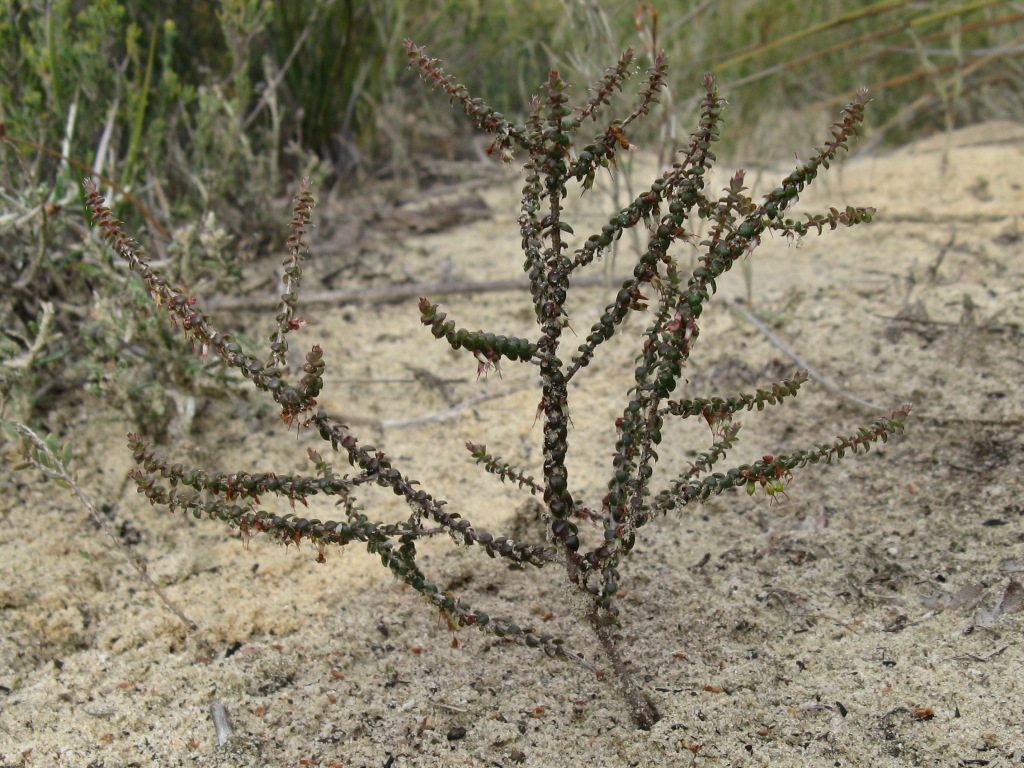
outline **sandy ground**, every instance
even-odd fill
[[[886,154],[849,159],[803,196],[801,211],[848,203],[877,206],[876,223],[793,244],[769,240],[752,259],[747,283],[739,272],[719,282],[723,294],[745,300],[817,370],[848,392],[889,409],[909,400],[917,404],[906,434],[867,456],[798,473],[781,505],[732,493],[648,527],[623,575],[623,630],[628,651],[664,717],[650,733],[633,730],[618,699],[587,672],[474,631],[461,632],[457,649],[439,619],[361,551],[330,552],[324,565],[307,546],[283,548],[257,538],[244,547],[223,525],[156,512],[125,485],[127,421],[112,412],[67,414],[80,482],[148,561],[150,573],[199,626],[212,655],[159,603],[73,498],[22,475],[0,477],[0,766],[331,766],[389,768],[408,766],[1007,766],[1024,764],[1024,501],[1021,484],[1024,353],[1024,127],[1004,123],[978,126]],[[392,304],[306,307],[302,344],[322,343],[329,363],[324,405],[479,527],[541,538],[520,510],[527,496],[475,468],[462,446],[470,439],[537,473],[540,433],[533,420],[539,397],[528,366],[506,365],[502,375],[476,381],[474,361],[431,340],[411,299]],[[470,189],[494,212],[465,226],[415,237],[368,239],[356,250],[342,233],[314,246],[309,286],[358,289],[393,282],[521,278],[514,174],[489,173]],[[556,569],[526,573],[440,540],[424,549],[424,566],[438,583],[491,613],[541,625],[599,664],[602,660],[563,602]],[[213,402],[190,433],[162,446],[178,460],[224,469],[310,471],[301,439],[253,407],[255,400],[238,406]],[[571,482],[581,498],[598,501],[608,473],[613,420],[622,407],[640,322],[635,320],[574,386]],[[732,395],[789,375],[800,367],[719,301],[707,312],[681,395]],[[810,384],[793,404],[746,416],[735,463],[824,441],[874,420],[878,415]],[[524,290],[435,297],[461,326],[523,336],[535,333]],[[668,466],[680,467],[708,443],[707,425],[683,424],[663,447]],[[570,299],[574,329],[584,334],[614,290],[588,286]],[[576,221],[578,233],[600,224],[609,199],[593,193]],[[235,736],[220,747],[209,710],[218,699],[230,715]],[[255,335],[269,326],[258,313],[229,312],[220,321]],[[769,192],[780,174],[768,168],[747,176],[756,193]],[[382,493],[364,501],[373,516],[400,513]],[[468,402],[453,419],[402,424]],[[320,209],[326,234],[337,211]],[[630,269],[624,250],[615,271]]]

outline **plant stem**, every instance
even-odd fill
[[[607,656],[611,663],[612,669],[620,694],[625,701],[632,721],[641,730],[650,730],[661,717],[657,709],[643,692],[637,683],[634,675],[621,655],[611,632],[611,626],[603,622],[595,607],[588,615],[588,620]]]

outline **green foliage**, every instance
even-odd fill
[[[284,62],[296,51],[300,51],[285,73],[293,109],[301,108],[301,140],[325,156],[338,156],[342,148],[352,151],[355,138],[366,123],[365,114],[369,101],[381,98],[382,86],[380,79],[383,58],[381,32],[376,26],[378,9],[374,3],[346,0],[340,3],[304,2],[278,4],[275,8],[270,41],[277,61]],[[348,144],[343,147],[336,146],[339,140]]]
[[[591,627],[637,727],[650,728],[659,712],[634,679],[614,631],[619,622],[617,599],[640,527],[736,487],[778,498],[799,468],[860,453],[902,431],[909,404],[846,437],[719,470],[739,441],[735,413],[779,405],[795,396],[808,377],[805,372],[751,393],[675,400],[672,396],[701,334],[699,321],[721,278],[757,246],[765,233],[797,237],[870,222],[873,208],[849,208],[791,218],[788,213],[803,191],[847,148],[864,118],[865,93],[846,106],[822,145],[758,202],[747,196],[740,170],[719,198],[707,188],[725,105],[711,76],[706,76],[698,126],[672,166],[588,236],[576,236],[566,208],[570,190],[588,190],[597,171],[612,169],[627,150],[636,125],[649,115],[665,87],[668,69],[661,54],[655,55],[629,111],[608,119],[612,98],[637,68],[630,50],[591,87],[589,100],[573,105],[564,79],[552,71],[522,124],[510,120],[442,69],[439,61],[407,41],[410,64],[491,138],[489,154],[508,162],[521,155],[525,180],[518,222],[537,331],[531,339],[461,328],[426,297],[419,301],[421,320],[434,338],[475,361],[479,373],[499,364],[527,364],[538,373],[543,462],[535,476],[502,460],[482,445],[466,443],[471,456],[485,471],[543,499],[544,543],[533,543],[482,531],[403,473],[394,457],[362,441],[317,404],[327,365],[320,346],[312,346],[300,371],[290,371],[286,356],[292,335],[305,323],[295,315],[314,203],[306,181],[295,199],[279,306],[264,358],[245,352],[235,337],[219,330],[194,297],[175,287],[171,275],[156,267],[110,212],[94,183],[85,182],[94,222],[115,253],[137,275],[158,311],[168,315],[205,359],[213,356],[274,400],[285,423],[310,432],[346,460],[351,470],[342,471],[314,449],[306,453],[316,472],[226,470],[186,466],[162,455],[137,434],[129,434],[136,487],[153,505],[222,521],[247,536],[262,532],[284,543],[310,540],[324,559],[326,547],[359,543],[446,619],[451,628],[475,626],[500,638],[599,670],[552,635],[488,614],[431,582],[417,560],[417,542],[440,535],[519,565],[559,568],[577,618]],[[582,505],[588,489],[575,487],[566,462],[573,446],[571,386],[631,315],[647,325],[636,354],[632,385],[625,388],[604,498],[595,510]],[[626,231],[644,232],[633,273],[602,312],[576,326],[591,328],[583,341],[562,334],[570,324],[570,277],[591,268]],[[712,427],[713,440],[689,467],[677,472],[661,467],[658,453],[664,432],[686,417],[704,420]],[[386,487],[408,505],[408,517],[395,523],[372,519],[357,503],[362,486]],[[314,496],[334,497],[341,511],[336,520],[319,520],[264,509],[265,498],[286,498],[294,511]]]
[[[239,264],[266,240],[282,155],[277,148],[282,128],[251,113],[255,90],[250,77],[255,37],[266,28],[266,11],[229,4],[210,17],[229,44],[208,48],[211,68],[184,68],[179,76],[180,51],[204,33],[188,24],[186,38],[165,7],[112,0],[85,4],[61,0],[44,4],[6,3],[0,22],[0,153],[0,329],[0,385],[22,419],[31,420],[56,401],[53,394],[81,392],[83,382],[114,406],[127,407],[148,432],[160,435],[176,413],[185,429],[196,397],[217,390],[224,379],[216,363],[200,366],[179,356],[167,377],[153,383],[152,362],[174,360],[172,340],[162,323],[153,322],[123,271],[86,233],[80,188],[84,173],[97,174],[110,192],[117,214],[136,226],[145,222],[173,261],[174,278],[203,291],[221,290],[237,280]],[[51,319],[52,332],[42,339],[34,327],[43,301],[58,309]],[[238,244],[226,237],[218,219],[253,236]],[[181,217],[193,222],[182,229],[174,226]],[[308,172],[316,168],[293,152]],[[26,352],[41,340],[40,348],[27,357]]]
[[[83,5],[64,0],[56,0],[41,11],[34,6],[8,3],[4,21],[0,26],[0,48],[5,58],[0,85],[0,118],[9,133],[84,161],[98,171],[116,166],[121,187],[129,187],[137,181],[140,160],[144,154],[157,152],[154,161],[164,159],[159,151],[164,123],[159,120],[145,120],[148,110],[157,115],[169,112],[183,96],[177,79],[169,72],[167,77],[154,77],[159,29],[145,36],[140,25],[128,17],[124,3],[108,0]],[[66,161],[48,156],[40,158],[32,180],[38,183],[53,177],[59,166],[63,183],[73,178],[77,190],[81,175],[68,169]]]
[[[46,200],[46,190],[38,187],[6,199],[13,209],[0,231],[4,257],[0,259],[0,328],[0,394],[12,403],[13,415],[25,419],[45,416],[44,404],[52,404],[62,394],[79,398],[83,391],[98,395],[110,405],[128,412],[150,434],[161,435],[175,417],[182,429],[187,429],[196,398],[221,393],[226,380],[219,360],[200,364],[180,352],[175,339],[149,303],[147,295],[91,236],[75,243],[72,231],[59,226],[74,219],[76,213]],[[211,213],[191,225],[175,230],[166,251],[175,258],[170,271],[176,279],[206,291],[234,284],[240,274],[232,243]],[[161,377],[153,377],[156,365],[163,369]]]

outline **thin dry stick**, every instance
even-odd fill
[[[220,699],[213,699],[210,705],[210,713],[214,724],[218,745],[222,746],[228,742],[233,736],[233,730],[230,718],[224,705]]]
[[[452,420],[458,418],[465,409],[489,400],[507,396],[521,391],[527,387],[520,388],[485,394],[465,400],[446,409],[421,416],[400,420],[381,420],[377,422],[382,429],[402,429],[434,423]]]
[[[459,281],[428,284],[413,284],[340,291],[319,291],[302,294],[303,304],[337,304],[389,302],[429,295],[448,295],[458,293],[473,293],[521,289],[526,287],[522,279],[510,279],[481,282],[469,282]],[[280,303],[280,295],[264,296],[215,298],[204,303],[212,310],[226,309],[276,309]],[[589,287],[605,285],[609,282],[603,277],[594,276],[574,279],[571,284],[580,287]],[[611,278],[610,284],[623,281],[627,277]]]
[[[206,652],[212,653],[212,648],[200,632],[198,625],[181,610],[154,581],[148,573],[145,563],[132,546],[123,541],[113,530],[109,523],[92,502],[84,493],[68,471],[64,461],[56,456],[39,436],[27,426],[16,421],[10,422],[14,430],[30,441],[35,447],[45,455],[50,464],[45,466],[26,451],[25,460],[47,477],[62,481],[71,489],[96,522],[111,539],[132,566],[166,606],[171,611],[181,620]]]
[[[247,130],[263,109],[267,107],[287,73],[313,27],[319,10],[315,10],[309,21],[296,40],[281,68],[267,84],[259,101],[242,124],[242,131]]]
[[[802,368],[806,370],[811,378],[822,385],[825,389],[847,401],[864,408],[885,412],[886,408],[861,399],[843,390],[813,368],[810,364],[769,329],[758,318],[737,302],[729,297],[723,295],[718,297],[732,310],[741,316],[757,328],[771,343],[788,356]]]

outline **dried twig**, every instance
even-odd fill
[[[233,735],[233,730],[229,716],[223,703],[220,699],[212,699],[210,706],[210,711],[214,724],[218,745],[222,746],[230,740]]]
[[[26,450],[23,458],[45,476],[62,482],[73,492],[95,521],[110,538],[132,566],[170,611],[180,619],[207,653],[212,653],[212,648],[200,632],[198,625],[183,612],[154,581],[148,572],[146,564],[134,548],[117,535],[108,521],[85,494],[69,471],[63,459],[55,455],[46,442],[27,426],[17,421],[8,422],[15,431],[30,442],[45,456],[48,463],[44,464]]]
[[[304,292],[301,300],[304,305],[315,304],[366,304],[391,302],[428,295],[447,295],[459,293],[476,293],[511,290],[521,290],[528,287],[522,279],[512,279],[478,282],[453,281],[429,284],[417,283],[412,284],[350,290]],[[280,295],[231,297],[214,298],[204,303],[211,310],[230,309],[275,309],[281,303]],[[573,286],[584,287],[605,285],[608,281],[602,277],[582,277],[573,280]],[[616,284],[616,278],[611,278],[611,284]]]
[[[885,407],[874,404],[857,397],[845,391],[817,371],[802,357],[775,334],[752,313],[735,300],[723,295],[721,299],[728,307],[753,325],[775,346],[800,366],[807,371],[811,379],[821,384],[825,389],[843,399],[860,407],[878,411],[887,411]]]

